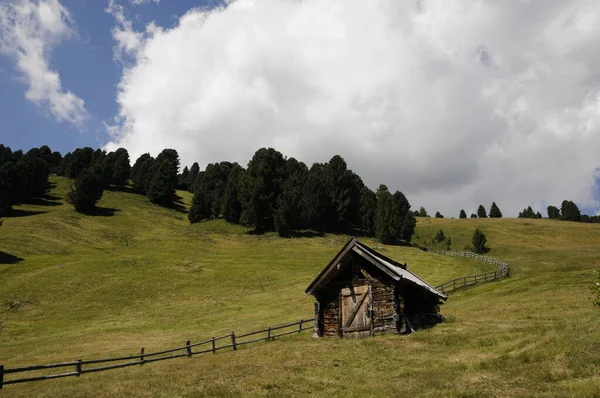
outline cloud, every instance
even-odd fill
[[[134,5],[143,5],[152,2],[156,4],[160,3],[160,0],[131,0],[131,3]]]
[[[544,204],[558,204],[569,198],[588,208],[600,208],[600,202],[591,195],[594,171],[600,164],[600,73],[600,3],[594,0],[505,2],[422,0],[417,2],[340,0],[238,0],[212,11],[193,9],[180,18],[178,25],[170,29],[151,26],[136,50],[133,64],[124,70],[117,97],[120,110],[109,147],[126,146],[135,156],[169,147],[178,149],[184,164],[232,160],[245,164],[259,147],[270,146],[306,162],[325,161],[337,152],[374,189],[380,182],[404,192],[415,207],[424,205],[431,213],[438,209],[447,216],[457,216],[461,207],[472,213],[480,203],[488,207],[494,200],[506,216],[514,216],[528,204],[541,211]]]
[[[111,31],[113,38],[115,42],[114,55],[115,60],[123,61],[123,55],[134,55],[138,48],[142,45],[144,38],[143,33],[135,31],[132,26],[132,22],[125,17],[125,8],[121,5],[117,4],[115,0],[109,0],[109,4],[105,11],[115,17],[116,25]],[[134,0],[133,4],[137,5],[142,4],[146,0]]]
[[[81,128],[88,115],[83,100],[71,92],[62,88],[59,73],[49,67],[49,56],[51,49],[61,41],[70,37],[74,33],[70,26],[73,22],[68,10],[56,0],[17,0],[13,2],[0,2],[0,52],[15,59],[16,63],[16,68],[22,75],[24,82],[29,86],[25,95],[28,100],[47,107],[58,122],[65,121],[73,124]]]

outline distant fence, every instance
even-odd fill
[[[75,361],[7,369],[0,364],[0,390],[5,385],[68,377],[114,369],[146,364],[148,363],[208,353],[215,353],[220,350],[231,348],[234,352],[239,346],[264,341],[269,341],[282,336],[299,333],[304,330],[314,328],[306,326],[314,322],[314,318],[310,318],[291,323],[271,327],[248,333],[236,335],[233,331],[229,334],[194,343],[187,339],[185,346],[157,352],[145,353],[142,347],[139,355],[100,359],[87,360],[79,359]],[[6,375],[52,369],[58,368],[73,368],[73,370],[62,373],[49,374],[30,377],[5,380]],[[84,368],[90,365],[95,365],[119,362],[120,363],[103,366],[99,366]],[[204,348],[197,351],[192,350],[198,347]]]
[[[430,252],[442,255],[464,257],[474,258],[487,263],[496,265],[499,270],[478,274],[456,278],[445,282],[435,287],[439,291],[445,294],[460,288],[481,283],[503,278],[508,276],[510,269],[509,265],[495,258],[484,256],[474,253],[465,251],[461,252],[448,251],[432,249],[426,249]]]

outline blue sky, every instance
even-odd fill
[[[63,89],[72,91],[77,96],[84,100],[89,116],[82,129],[67,122],[56,122],[46,108],[25,99],[26,88],[12,58],[7,56],[0,56],[0,119],[2,123],[0,130],[0,142],[14,149],[20,148],[25,150],[47,144],[53,149],[65,153],[84,146],[100,147],[106,144],[109,140],[104,123],[111,124],[118,111],[116,96],[117,86],[120,80],[124,64],[113,59],[114,41],[110,31],[116,23],[114,17],[105,11],[109,2],[98,0],[91,1],[71,0],[62,0],[61,4],[69,10],[74,23],[72,25],[75,35],[53,47],[49,59],[49,68],[59,72]],[[194,7],[211,8],[218,4],[212,0],[187,1],[175,1],[149,2],[139,5],[134,5],[128,1],[122,2],[128,17],[136,30],[143,30],[146,24],[153,21],[158,25],[167,28],[173,27],[177,22],[179,17]]]
[[[258,148],[269,146],[308,163],[327,161],[339,153],[373,190],[381,183],[404,192],[413,204],[454,217],[462,207],[470,213],[495,201],[506,216],[515,216],[528,205],[544,213],[548,204],[560,205],[563,199],[573,200],[588,214],[600,213],[600,79],[600,2],[593,0],[534,0],[526,2],[497,2],[465,0],[398,1],[394,0],[204,0],[0,0],[0,143],[24,150],[45,145],[65,153],[79,147],[127,148],[133,160],[146,151],[154,155],[164,148],[176,148],[184,165],[230,160],[245,165]]]

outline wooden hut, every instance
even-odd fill
[[[439,306],[447,297],[408,270],[406,264],[401,264],[381,254],[352,238],[307,288],[305,293],[313,295],[316,299],[315,308],[315,333],[319,336],[335,336],[343,338],[360,338],[387,333],[409,333],[418,329],[432,326],[442,321],[439,311]]]

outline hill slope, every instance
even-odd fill
[[[600,388],[600,324],[598,311],[590,305],[590,289],[593,268],[600,268],[600,226],[539,220],[472,220],[418,219],[416,241],[428,240],[442,227],[458,249],[469,243],[475,226],[485,230],[493,255],[512,264],[513,277],[453,294],[441,310],[449,321],[433,329],[408,336],[389,336],[360,341],[317,340],[307,336],[248,347],[240,351],[89,375],[79,378],[10,386],[3,392],[10,395],[181,396],[196,394],[223,396],[244,394],[258,396],[341,395],[348,396],[389,395],[438,396],[443,388],[449,396],[564,395],[591,395]],[[0,320],[0,359],[9,367],[46,362],[136,353],[141,345],[152,351],[234,330],[249,331],[262,326],[300,319],[312,313],[312,301],[303,290],[346,241],[346,236],[292,239],[249,235],[244,228],[217,221],[190,226],[184,213],[151,205],[144,196],[108,190],[100,203],[104,216],[81,216],[63,201],[69,181],[55,177],[54,199],[20,207],[20,217],[7,218],[0,232],[0,251],[25,259],[14,264],[0,264],[0,301],[5,307]],[[395,260],[409,263],[410,269],[432,284],[491,268],[473,260],[432,255],[413,248],[384,246],[368,242]],[[190,202],[190,194],[180,193],[185,204]]]

